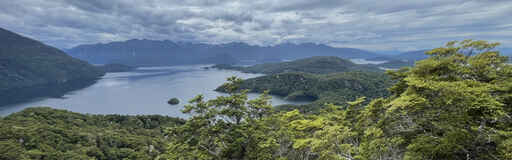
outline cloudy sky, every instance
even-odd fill
[[[0,0],[0,27],[31,37],[60,48],[69,48],[80,44],[101,43],[134,39],[146,39],[212,43],[244,42],[255,45],[272,45],[288,42],[296,43],[309,42],[326,44],[337,47],[352,47],[378,51],[398,50],[403,51],[430,48],[439,46],[450,40],[458,40],[470,38],[501,42],[506,47],[512,47],[512,0],[346,0]]]

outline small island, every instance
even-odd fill
[[[168,104],[172,105],[176,105],[180,103],[179,99],[177,98],[171,98],[168,102]]]

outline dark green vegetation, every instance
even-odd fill
[[[433,57],[418,61],[414,67],[387,72],[397,83],[389,88],[391,93],[389,97],[375,99],[365,106],[363,97],[344,105],[329,105],[317,114],[302,114],[298,111],[276,112],[268,102],[269,98],[265,93],[259,99],[248,100],[246,90],[240,90],[242,79],[230,78],[228,83],[223,85],[229,95],[206,101],[202,95],[191,100],[192,105],[187,105],[182,112],[192,114],[185,124],[169,128],[168,133],[175,136],[170,139],[168,150],[163,157],[170,159],[199,159],[203,160],[218,159],[310,159],[330,160],[335,159],[358,160],[391,159],[404,159],[408,160],[429,159],[512,159],[512,66],[506,64],[507,58],[492,49],[499,44],[467,40],[460,42],[449,42],[446,47],[438,48],[428,52]]]
[[[240,84],[240,89],[247,89],[251,92],[257,92],[261,93],[268,89],[270,94],[282,96],[289,100],[311,100],[315,103],[305,106],[297,106],[302,110],[318,110],[320,106],[327,103],[340,104],[347,104],[344,102],[352,101],[363,96],[371,99],[381,97],[385,97],[389,95],[387,88],[391,86],[391,79],[386,75],[382,73],[370,72],[348,72],[325,74],[316,74],[293,72],[291,73],[286,73],[276,74],[258,77],[245,80]],[[225,91],[225,86],[221,86],[216,90]]]
[[[179,99],[177,98],[171,98],[168,102],[168,104],[172,105],[176,105],[180,103]]]
[[[108,64],[104,65],[98,66],[99,69],[105,72],[126,72],[131,71],[135,69],[135,67],[133,67],[121,64]]]
[[[98,78],[104,74],[104,72],[85,62],[71,57],[57,49],[46,45],[40,42],[21,36],[9,31],[0,28],[0,106],[3,105],[18,102],[32,98],[45,95],[53,96],[57,96],[61,95],[67,91],[84,87],[92,83]],[[48,91],[47,88],[56,88]]]
[[[230,43],[217,45],[196,43],[151,40],[139,40],[135,39],[126,41],[103,44],[80,45],[66,51],[73,56],[92,63],[99,64],[118,63],[133,66],[177,65],[192,64],[233,64],[238,63],[247,64],[251,64],[280,61],[286,59],[296,59],[310,57],[314,55],[319,56],[336,56],[346,58],[363,58],[378,57],[375,53],[363,50],[351,48],[336,48],[320,44],[307,43],[299,44],[282,44],[274,46],[261,46],[251,45],[244,43]]]
[[[387,89],[391,84],[391,79],[379,69],[375,66],[369,65],[359,65],[351,62],[351,61],[336,57],[324,57],[319,56],[289,62],[261,64],[248,67],[242,67],[227,65],[216,65],[212,68],[239,70],[244,72],[257,73],[265,73],[270,75],[263,76],[246,80],[240,86],[241,89],[247,89],[251,92],[256,92],[261,93],[268,89],[270,94],[282,96],[289,100],[306,100],[313,101],[313,104],[297,106],[293,105],[283,105],[278,107],[284,110],[290,110],[298,108],[303,112],[317,112],[325,103],[342,104],[346,104],[346,102],[354,100],[359,97],[364,96],[370,99],[381,97],[385,97],[389,95]],[[224,87],[220,86],[217,91],[225,91]]]
[[[0,119],[0,159],[5,160],[37,159],[48,160],[91,159],[109,160],[107,159],[156,159],[160,154],[166,150],[167,141],[163,133],[163,128],[171,127],[177,124],[182,124],[184,120],[162,116],[132,116],[110,115],[85,115],[66,111],[47,108],[30,108],[21,112],[15,113]]]
[[[252,73],[257,73],[272,74],[288,72],[299,72],[320,74],[340,72],[357,71],[382,71],[377,68],[367,65],[359,65],[347,60],[338,57],[330,56],[318,56],[309,58],[301,59],[289,62],[275,63],[258,64],[253,66],[247,67],[242,67],[227,65],[216,65],[212,68],[238,70],[243,72]]]

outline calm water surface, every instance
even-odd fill
[[[110,73],[106,75],[95,84],[86,88],[69,93],[61,98],[42,98],[34,100],[30,102],[0,107],[0,116],[4,116],[14,112],[17,112],[29,107],[44,106],[49,106],[53,108],[69,110],[75,112],[97,114],[119,114],[128,115],[157,114],[182,117],[186,117],[180,111],[187,101],[199,94],[203,94],[207,98],[213,98],[225,94],[214,91],[215,88],[226,82],[226,78],[232,76],[237,76],[245,79],[260,76],[259,74],[249,74],[236,71],[209,69],[202,69],[203,65],[195,65],[191,66],[155,67],[147,67],[139,68],[132,72]],[[309,102],[295,102],[287,101],[279,97],[273,96],[272,100],[272,104],[276,105],[283,104],[303,104]],[[180,99],[181,103],[174,106],[168,105],[166,101],[175,96]],[[249,98],[256,98],[259,94],[250,94]]]

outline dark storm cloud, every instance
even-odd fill
[[[18,0],[14,1],[0,1],[0,26],[61,48],[71,47],[79,44],[118,41],[138,38],[211,43],[244,42],[260,45],[272,45],[287,42],[311,42],[343,47],[355,47],[373,50],[410,50],[428,48],[438,46],[450,40],[457,40],[469,38],[503,42],[507,47],[512,47],[512,21],[508,15],[512,15],[512,1],[504,0],[435,0],[423,1],[401,0],[252,0],[108,0]]]

